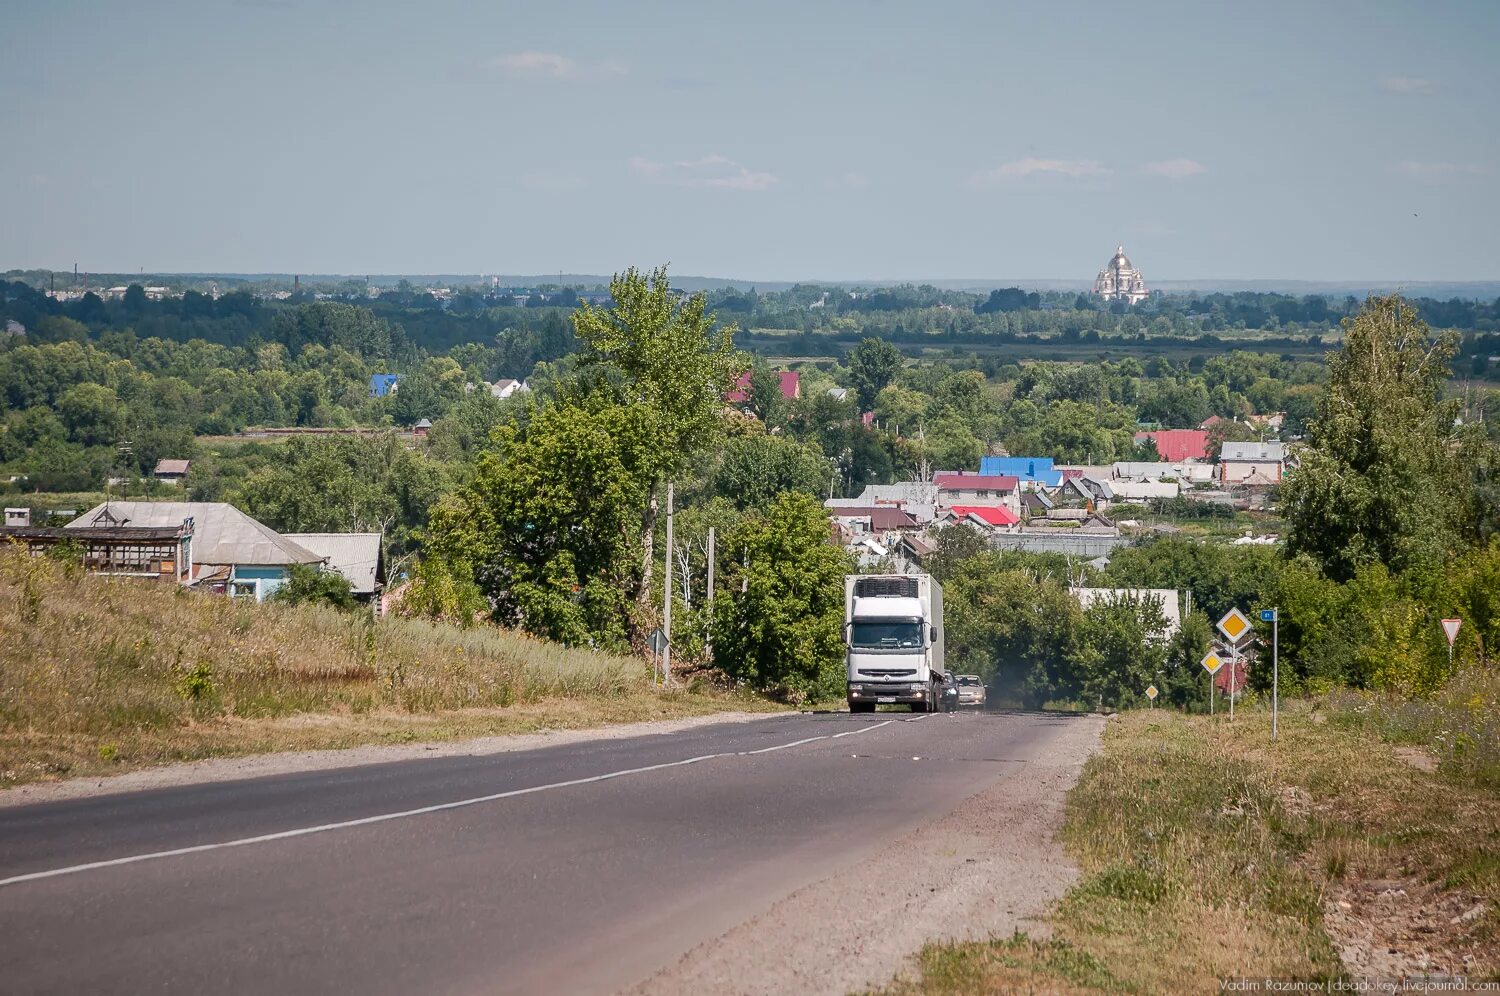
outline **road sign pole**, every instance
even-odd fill
[[[1228,695],[1229,699],[1229,720],[1233,722],[1236,693],[1236,675],[1238,667],[1239,657],[1238,648],[1232,645],[1231,652]]]
[[[1279,608],[1273,610],[1273,705],[1272,728],[1272,741],[1277,739],[1279,724]]]

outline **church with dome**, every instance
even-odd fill
[[[1132,305],[1144,299],[1149,295],[1142,275],[1139,270],[1135,269],[1120,246],[1106,267],[1098,273],[1092,292],[1107,301],[1124,300]]]

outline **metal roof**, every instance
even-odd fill
[[[1221,461],[1250,461],[1279,462],[1285,458],[1285,446],[1279,442],[1260,443],[1254,442],[1225,442],[1222,447]]]
[[[384,582],[382,546],[382,533],[319,533],[285,534],[286,538],[325,558],[327,567],[336,571],[348,579],[355,594],[373,594],[378,582]]]
[[[268,566],[319,563],[323,557],[290,540],[227,503],[114,501],[101,504],[68,523],[67,529],[125,526],[140,527],[177,527],[189,518],[193,520],[193,561],[198,564]]]

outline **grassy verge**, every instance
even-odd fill
[[[1316,979],[1438,972],[1492,978],[1500,967],[1500,842],[1500,797],[1481,783],[1436,772],[1382,740],[1375,730],[1330,716],[1325,705],[1296,704],[1283,713],[1282,738],[1272,745],[1264,713],[1243,712],[1235,723],[1162,711],[1129,713],[1109,725],[1103,752],[1091,760],[1070,797],[1064,842],[1083,875],[1048,918],[1046,940],[1020,935],[987,943],[931,944],[920,957],[920,977],[893,986],[894,993],[1061,992],[1197,993],[1218,991],[1222,977]]]
[[[326,609],[236,603],[163,584],[92,577],[48,559],[0,549],[0,786],[211,756],[461,737],[696,715],[732,709],[776,709],[762,700],[704,689],[661,694],[651,689],[649,668],[637,659],[566,648],[495,629],[464,630],[397,618],[375,621]]]

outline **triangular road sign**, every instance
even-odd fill
[[[1458,618],[1446,618],[1441,621],[1450,648],[1454,645],[1462,620]]]

